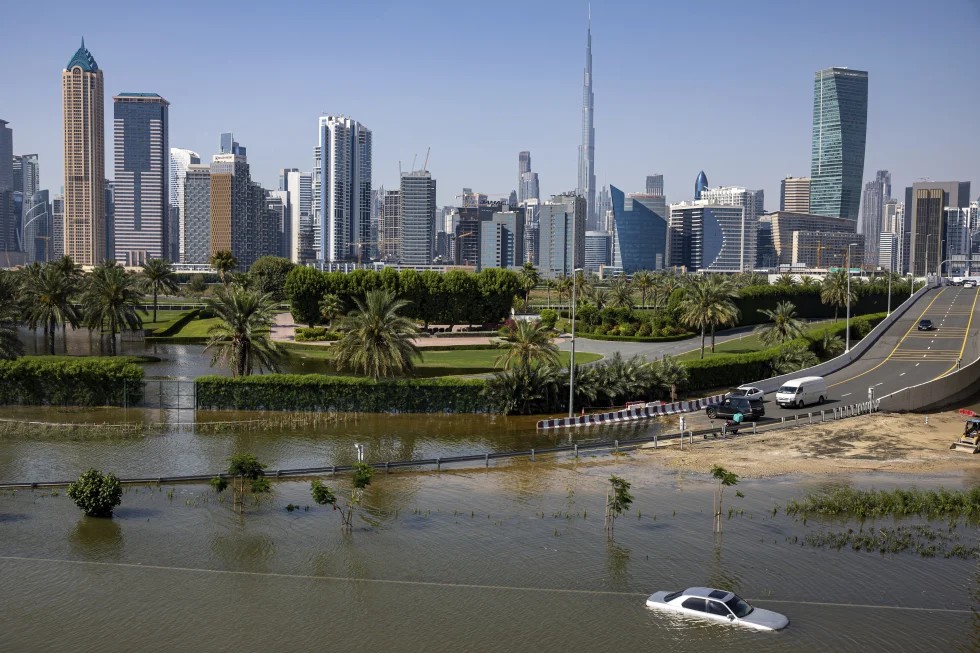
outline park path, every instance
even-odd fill
[[[443,338],[426,337],[414,339],[414,344],[420,348],[453,345],[487,345],[492,343],[493,339],[489,337],[465,337]],[[274,342],[295,342],[295,330],[298,326],[290,313],[278,313],[271,329],[271,337]],[[305,344],[328,347],[332,344],[329,342],[310,342]]]

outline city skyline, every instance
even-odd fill
[[[220,63],[202,60],[189,35],[177,37],[184,50],[170,47],[162,32],[133,35],[110,29],[119,20],[144,15],[138,7],[121,7],[118,17],[108,11],[53,21],[43,48],[33,45],[22,69],[26,84],[0,108],[14,130],[14,153],[40,152],[43,187],[57,194],[61,185],[60,118],[51,78],[82,33],[106,72],[108,94],[135,87],[159,93],[172,101],[171,145],[211,154],[214,133],[231,127],[252,145],[255,178],[274,189],[276,171],[286,166],[310,170],[310,124],[321,112],[354,114],[375,132],[375,186],[397,187],[399,165],[432,145],[429,169],[440,182],[439,205],[450,204],[463,185],[490,193],[514,191],[513,156],[522,149],[534,152],[544,196],[574,188],[581,121],[581,47],[587,19],[585,6],[558,11],[552,2],[526,11],[527,26],[560,24],[562,36],[533,49],[540,72],[516,80],[523,93],[539,90],[542,102],[519,104],[519,110],[472,100],[465,92],[454,93],[453,111],[441,110],[430,101],[445,81],[457,87],[464,69],[479,65],[481,83],[514,75],[505,55],[500,62],[461,56],[452,62],[432,54],[434,85],[410,89],[400,81],[404,63],[371,53],[365,66],[377,68],[394,82],[375,92],[342,73],[336,93],[290,84],[290,102],[228,103],[242,76],[216,74]],[[840,24],[840,39],[772,33],[760,27],[770,40],[764,46],[747,46],[732,57],[712,60],[720,68],[759,66],[766,72],[743,90],[722,84],[743,109],[729,105],[679,110],[661,102],[652,112],[614,99],[634,89],[631,80],[655,52],[648,46],[625,37],[613,17],[627,5],[641,17],[652,10],[626,2],[593,6],[597,188],[614,184],[628,192],[641,190],[644,177],[654,170],[665,173],[665,193],[673,200],[690,199],[690,180],[703,168],[714,184],[739,185],[768,190],[771,207],[782,177],[807,175],[813,73],[834,63],[871,72],[865,180],[877,169],[891,169],[897,187],[920,179],[978,179],[980,136],[968,110],[980,93],[978,74],[956,34],[980,23],[980,13],[970,8],[948,39],[912,56],[874,35],[869,39],[848,39],[861,30],[861,17],[871,13],[884,30],[911,33],[912,21],[902,5],[889,5],[884,17],[872,7],[854,8],[850,22]],[[963,87],[962,101],[938,104],[921,101],[907,90],[930,68],[943,69]],[[723,10],[707,17],[706,30],[721,30],[721,23],[789,20],[798,9],[780,8]],[[396,7],[385,7],[375,27],[386,34],[405,21],[428,30],[440,25],[437,6],[414,16]],[[165,43],[177,59],[194,65],[186,72],[150,57],[131,56]],[[709,128],[719,133],[708,152],[690,152],[682,137]],[[679,66],[658,66],[658,89],[682,88]],[[23,58],[24,35],[17,32],[0,44],[3,55]],[[260,20],[241,16],[234,22],[244,35],[257,32]],[[691,54],[685,66],[706,65],[717,48]],[[504,116],[519,117],[504,136],[492,128]],[[280,20],[302,32],[307,18],[291,13]],[[790,53],[774,65],[767,53],[783,43]],[[305,51],[300,38],[290,38],[286,51],[298,56]],[[26,7],[13,6],[10,21],[29,17]],[[203,25],[215,17],[223,2],[201,14]],[[268,69],[261,56],[248,57],[260,73]],[[682,12],[679,5],[660,8],[665,18]],[[270,45],[252,41],[241,47],[260,52]],[[383,99],[394,92],[400,97],[397,111]],[[413,130],[399,129],[406,116],[417,119]],[[663,47],[681,41],[680,34],[667,33]],[[738,120],[744,134],[726,129]],[[354,16],[339,15],[339,22],[354,21]],[[748,161],[739,147],[752,148]],[[164,16],[161,29],[173,20]]]

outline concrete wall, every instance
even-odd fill
[[[884,335],[886,331],[928,292],[934,286],[925,286],[914,294],[911,300],[907,300],[894,309],[891,315],[874,327],[868,335],[853,346],[850,351],[830,360],[819,364],[810,368],[748,384],[759,388],[767,393],[775,392],[785,381],[806,376],[826,376],[836,372],[846,367],[859,358]]]
[[[976,394],[980,389],[980,358],[972,363],[951,374],[941,378],[897,391],[880,399],[879,410],[891,412],[924,411],[936,410],[954,405]]]

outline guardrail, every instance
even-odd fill
[[[600,413],[595,413],[568,418],[559,418],[540,420],[536,423],[538,429],[547,429],[596,425],[632,421],[697,411],[710,405],[716,405],[725,399],[724,393],[696,400],[682,401],[666,404],[658,402],[651,402],[639,407]]]
[[[970,364],[948,375],[913,386],[907,387],[880,398],[881,410],[892,412],[904,412],[936,410],[954,405],[976,394],[980,389],[980,357]]]

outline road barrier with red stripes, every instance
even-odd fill
[[[537,428],[543,429],[585,426],[633,421],[696,411],[711,405],[719,404],[725,399],[725,393],[695,400],[668,403],[654,402],[617,411],[590,414],[568,418],[560,418],[541,420],[537,421]]]

